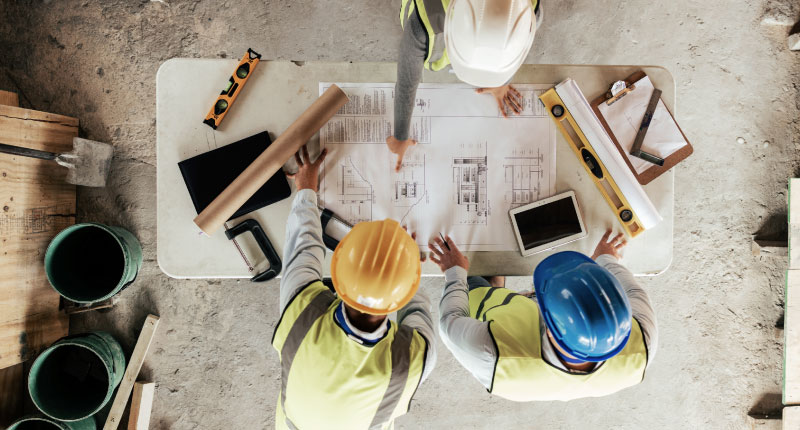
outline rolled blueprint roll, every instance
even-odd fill
[[[349,100],[346,95],[337,85],[332,85],[303,113],[257,158],[194,219],[194,223],[207,235],[211,235],[266,183],[271,176],[276,172]]]
[[[610,138],[575,81],[571,79],[567,79],[556,86],[556,91],[584,134],[602,163],[628,202],[632,211],[636,214],[645,230],[653,227],[663,220],[641,185],[633,174]]]

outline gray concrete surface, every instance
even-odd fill
[[[419,388],[410,413],[397,422],[397,428],[720,429],[778,428],[779,422],[750,419],[747,412],[768,411],[780,407],[782,332],[774,327],[782,312],[785,257],[753,257],[750,244],[753,234],[780,234],[786,227],[787,178],[796,175],[800,100],[799,56],[786,48],[786,37],[800,10],[796,1],[632,1],[610,2],[544,0],[545,18],[527,62],[546,63],[653,64],[671,69],[678,84],[677,118],[695,147],[695,154],[677,168],[675,257],[671,270],[656,278],[642,280],[657,309],[661,333],[660,351],[643,384],[606,398],[560,403],[518,404],[490,397],[442,346],[434,377]],[[112,312],[83,315],[72,319],[72,331],[106,329],[119,336],[129,351],[146,313],[160,313],[163,322],[142,375],[158,382],[151,428],[196,429],[271,429],[279,384],[278,359],[269,342],[277,318],[277,284],[254,285],[244,281],[174,280],[162,275],[155,261],[155,74],[161,62],[173,57],[239,58],[248,46],[260,51],[266,59],[305,60],[394,61],[399,38],[398,1],[122,1],[0,1],[0,89],[20,91],[22,106],[79,117],[84,137],[113,143],[117,150],[108,188],[78,191],[78,219],[122,225],[134,231],[144,245],[146,262],[134,286],[123,292]],[[426,280],[421,290],[435,298],[440,296],[441,282]],[[529,286],[529,278],[511,280],[515,289]]]

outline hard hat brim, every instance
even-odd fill
[[[399,310],[412,300],[419,288],[421,277],[421,265],[419,260],[415,259],[413,268],[414,274],[413,280],[406,295],[399,299],[395,298],[389,306],[379,308],[371,307],[359,300],[360,297],[354,297],[348,293],[347,289],[338,275],[339,261],[346,243],[351,240],[350,235],[356,230],[355,226],[348,235],[340,241],[333,253],[331,261],[331,277],[334,288],[339,298],[348,306],[361,312],[373,315],[387,315]],[[384,222],[391,221],[399,227],[399,222],[392,220],[384,220]],[[411,236],[406,232],[402,232],[411,240]],[[417,250],[416,242],[413,247]]]
[[[502,86],[508,83],[519,68],[504,72],[491,72],[484,70],[479,70],[468,67],[451,58],[451,63],[453,70],[458,78],[461,81],[479,88],[494,88]]]

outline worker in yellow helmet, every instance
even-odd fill
[[[281,384],[276,413],[276,428],[282,429],[392,429],[394,420],[408,411],[411,399],[418,386],[432,371],[436,358],[433,325],[428,298],[418,290],[421,275],[419,249],[413,238],[396,221],[390,220],[358,223],[342,240],[333,253],[331,268],[334,292],[322,283],[325,249],[317,200],[318,170],[326,154],[325,150],[313,163],[305,147],[295,157],[299,169],[293,176],[297,190],[287,224],[284,258],[285,268],[280,286],[280,319],[274,333],[272,344],[279,354],[281,363]],[[387,317],[397,311],[396,322]]]
[[[496,100],[501,113],[506,117],[509,111],[519,115],[523,107],[521,94],[508,83],[526,58],[533,42],[536,30],[542,19],[542,8],[539,0],[401,0],[400,21],[404,31],[399,52],[394,100],[394,133],[385,140],[390,151],[398,155],[396,170],[400,171],[405,150],[417,143],[409,134],[417,87],[421,79],[423,68],[434,71],[445,70],[449,65],[460,80],[476,87],[476,92],[491,94]]]
[[[610,239],[610,229],[601,240],[591,258],[578,252],[565,251],[552,254],[538,264],[533,275],[534,292],[519,294],[506,288],[492,286],[482,277],[467,277],[469,262],[449,236],[446,244],[439,239],[430,246],[432,259],[445,273],[446,284],[440,304],[440,334],[445,344],[459,362],[493,394],[514,401],[566,401],[579,398],[605,396],[642,382],[647,367],[655,355],[658,335],[655,314],[646,293],[619,260],[625,243],[622,233]]]

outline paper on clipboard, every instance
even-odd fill
[[[620,145],[624,150],[630,162],[637,174],[641,174],[654,165],[629,154],[654,89],[653,85],[649,77],[645,76],[634,84],[635,89],[610,105],[602,103],[597,107]],[[673,118],[667,109],[663,101],[660,99],[642,146],[642,150],[662,158],[666,158],[688,144]]]

